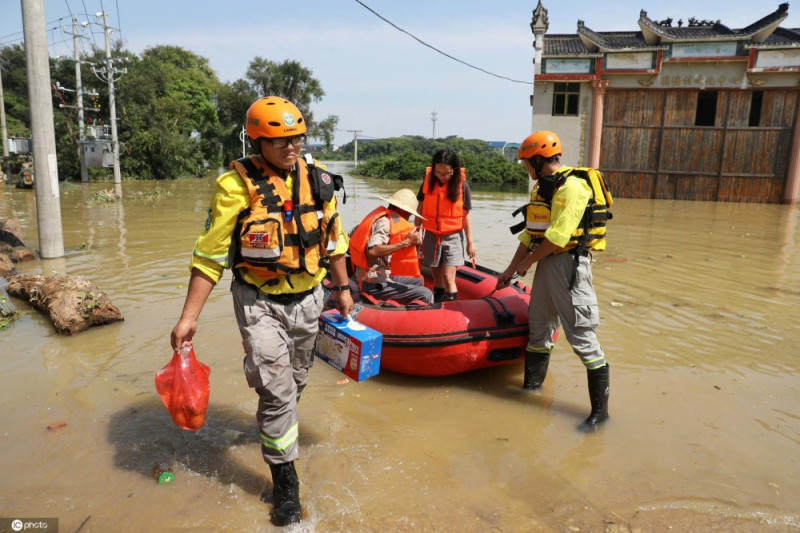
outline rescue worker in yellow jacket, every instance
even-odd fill
[[[537,264],[532,287],[529,310],[529,340],[526,350],[523,389],[534,390],[540,389],[546,375],[555,336],[560,323],[571,346],[586,367],[591,409],[589,417],[577,427],[583,431],[593,431],[608,419],[609,366],[595,332],[599,322],[597,299],[592,282],[590,251],[605,249],[604,225],[599,235],[582,223],[592,214],[596,193],[593,187],[569,168],[561,166],[562,142],[554,132],[538,131],[527,137],[520,146],[519,156],[535,185],[526,212],[526,231],[520,236],[517,250],[505,271],[497,277],[497,289],[507,286],[514,277],[525,274],[532,265]],[[580,169],[599,173],[595,169]],[[606,191],[609,206],[611,200]]]
[[[262,444],[260,451],[272,474],[272,521],[279,526],[300,521],[299,483],[293,462],[299,458],[297,403],[307,383],[317,335],[319,317],[323,308],[322,280],[330,270],[338,312],[348,315],[354,306],[349,290],[345,259],[348,242],[339,219],[334,191],[342,180],[308,158],[298,157],[308,128],[298,107],[282,97],[269,96],[256,99],[246,113],[246,132],[255,155],[232,162],[231,169],[218,177],[205,228],[195,245],[191,261],[191,276],[182,313],[171,334],[171,346],[176,350],[195,335],[202,308],[225,268],[233,269],[232,291],[234,310],[244,346],[244,372],[248,383],[259,396],[257,418]]]
[[[388,206],[380,206],[366,216],[352,234],[349,247],[352,264],[355,268],[355,274],[361,292],[368,294],[379,300],[392,300],[400,304],[408,304],[416,301],[422,304],[429,304],[433,302],[433,295],[431,290],[424,286],[419,265],[418,248],[421,241],[419,228],[408,221],[412,214],[417,220],[423,217],[416,211],[417,199],[410,189],[401,189],[388,198],[381,198]]]

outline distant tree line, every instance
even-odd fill
[[[318,120],[313,113],[312,104],[321,101],[325,94],[320,82],[299,61],[287,60],[279,63],[257,56],[251,60],[244,77],[229,83],[220,82],[205,58],[177,46],[154,46],[137,55],[123,48],[120,40],[112,48],[115,66],[127,69],[115,84],[121,171],[126,179],[168,179],[205,175],[208,169],[223,166],[242,155],[241,133],[247,108],[259,96],[271,94],[283,96],[295,103],[303,113],[309,128],[308,137],[318,139],[323,145],[319,158],[352,159],[355,144],[351,142],[333,153],[332,145],[339,118],[334,115]],[[419,180],[433,153],[440,148],[449,147],[458,153],[472,181],[498,184],[527,182],[527,176],[522,169],[491,150],[486,142],[455,137],[431,140],[420,137],[400,137],[359,143],[359,174],[382,178]],[[50,58],[59,178],[63,180],[80,179],[78,117],[74,61]],[[0,61],[9,135],[29,136],[29,109],[25,55],[21,44],[0,48]],[[84,120],[87,125],[109,124],[108,85],[94,75],[91,65],[104,65],[105,50],[95,48],[82,59],[81,76],[84,87]],[[111,170],[91,168],[90,178],[103,179],[110,177]]]
[[[523,167],[515,162],[510,162],[501,154],[492,150],[488,143],[482,140],[468,140],[455,136],[437,139],[430,139],[419,136],[405,136],[397,138],[377,139],[359,143],[358,147],[360,164],[353,170],[354,174],[393,180],[413,180],[420,181],[424,175],[424,169],[431,164],[432,155],[440,149],[448,148],[455,151],[467,173],[470,182],[491,185],[526,185],[529,177]],[[339,151],[353,157],[353,143],[349,143]]]
[[[115,89],[122,174],[127,178],[162,179],[205,175],[207,168],[217,168],[242,155],[242,144],[240,137],[247,108],[258,97],[267,94],[282,95],[297,104],[309,123],[309,137],[321,139],[327,146],[331,145],[338,120],[335,115],[316,121],[311,106],[312,102],[319,102],[325,94],[312,72],[296,61],[288,60],[278,63],[256,56],[250,63],[244,78],[223,84],[209,66],[207,59],[176,46],[157,46],[147,49],[139,56],[124,49],[118,41],[112,51],[115,66],[127,70],[115,83]],[[71,60],[50,58],[59,177],[64,180],[79,179],[80,173],[78,154],[79,140],[75,75],[75,64]],[[0,48],[6,116],[10,135],[30,136],[29,109],[25,55],[21,44]],[[87,125],[109,125],[108,86],[93,74],[91,64],[104,65],[106,51],[96,48],[82,59],[81,76],[85,92],[84,101],[84,120]],[[104,178],[110,175],[110,169],[90,169],[92,177]]]

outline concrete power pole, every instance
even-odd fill
[[[345,130],[347,131],[354,134],[354,165],[357,166],[358,162],[358,134],[362,132],[364,130]]]
[[[83,143],[85,139],[84,109],[83,104],[83,91],[81,75],[80,48],[79,43],[78,24],[77,17],[73,15],[72,26],[75,67],[76,85],[77,105],[79,129],[79,155],[81,179],[81,183],[88,183],[88,173],[85,158],[85,147]]]
[[[106,60],[105,74],[107,78],[109,94],[109,104],[111,127],[113,158],[113,165],[114,183],[118,185],[121,184],[121,180],[119,150],[115,101],[114,76],[117,73],[113,66],[113,60],[111,56],[111,48],[110,39],[111,29],[108,25],[108,16],[107,12],[102,12],[103,23],[105,36]]]
[[[59,186],[49,63],[43,0],[21,0],[29,100],[35,171],[35,186],[40,252],[42,258],[55,258],[64,256],[63,237],[59,193]]]
[[[435,133],[435,129],[437,117],[437,115],[436,111],[433,111],[431,115],[431,119],[433,127],[432,128],[432,139],[436,139]]]
[[[3,157],[7,157],[8,155],[7,139],[8,137],[6,119],[4,105],[4,99],[2,77],[2,70],[0,67],[0,128],[2,131],[2,151]]]

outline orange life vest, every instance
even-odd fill
[[[390,225],[390,235],[388,244],[395,244],[402,241],[416,227],[397,213],[384,207],[380,206],[367,215],[354,231],[350,239],[349,248],[352,264],[365,271],[370,268],[367,253],[367,245],[372,232],[372,227],[375,221],[384,216],[388,218]],[[416,246],[409,246],[391,254],[391,274],[399,276],[421,277]]]
[[[423,228],[437,234],[444,235],[452,234],[462,230],[464,226],[463,220],[465,213],[463,206],[463,184],[466,179],[465,170],[462,166],[459,181],[459,195],[456,202],[451,202],[447,196],[447,187],[442,185],[434,176],[431,167],[427,167],[422,189],[424,196],[421,208],[421,215],[427,219],[422,221]],[[429,192],[429,183],[432,178],[436,182],[433,192]]]
[[[331,175],[316,167],[310,170],[305,160],[299,159],[293,183],[293,191],[289,190],[284,179],[259,156],[250,156],[230,163],[236,170],[249,191],[250,205],[239,217],[234,243],[235,247],[234,272],[241,268],[264,280],[267,284],[281,276],[306,272],[312,276],[328,264],[328,256],[336,247],[341,227],[337,210],[330,202],[334,193],[335,180]]]

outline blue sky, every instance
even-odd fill
[[[126,48],[138,53],[151,46],[162,44],[177,45],[209,59],[210,66],[224,82],[242,78],[251,59],[257,55],[278,62],[291,58],[300,62],[320,80],[327,96],[313,106],[316,117],[340,116],[336,142],[349,142],[354,135],[346,130],[361,130],[360,138],[411,135],[431,136],[435,131],[431,113],[436,112],[435,135],[518,142],[531,131],[530,84],[513,82],[481,72],[441,55],[387,24],[354,0],[307,0],[302,2],[193,0],[44,0],[51,55],[72,56],[72,37],[61,31],[61,26],[68,28],[73,13],[92,23],[89,40],[102,47],[103,38],[95,12],[108,11],[110,25],[121,30],[112,37],[123,39]],[[537,1],[503,0],[361,0],[365,4],[396,25],[451,56],[500,76],[526,82],[531,80],[533,52],[530,20]],[[593,31],[638,30],[639,11],[644,8],[651,19],[718,19],[730,28],[741,28],[776,10],[781,2],[755,3],[738,0],[715,0],[631,1],[543,0],[549,13],[550,33],[575,33],[579,18]],[[0,0],[0,45],[22,42],[21,1]],[[783,27],[800,28],[800,7],[791,6]]]

